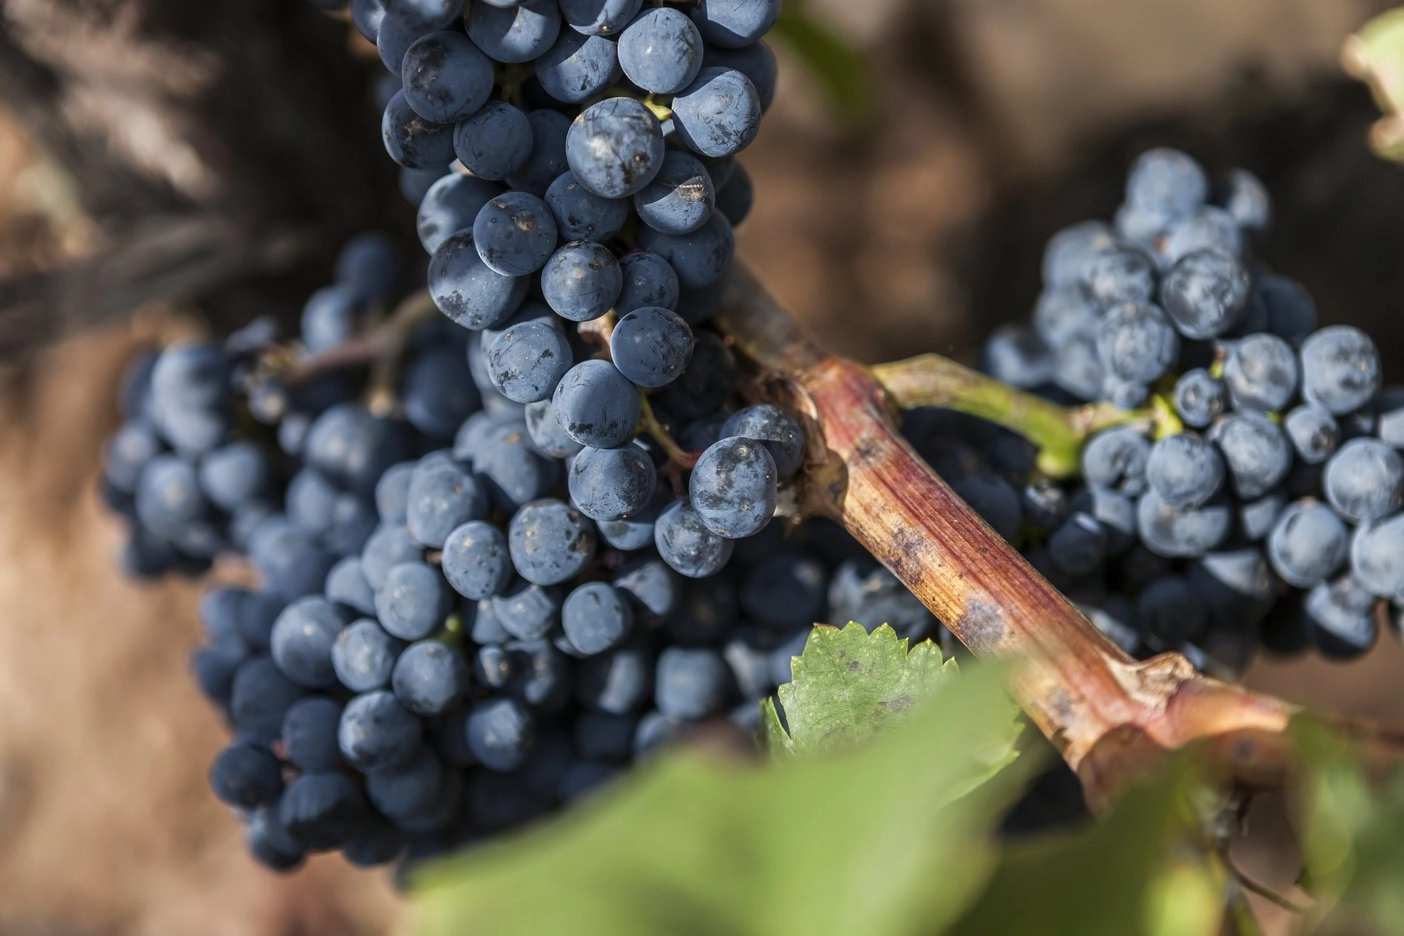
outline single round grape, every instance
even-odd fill
[[[697,230],[711,217],[716,201],[716,192],[712,180],[701,162],[695,156],[675,150],[667,153],[657,174],[647,186],[633,196],[633,204],[640,220],[646,225],[665,234],[684,235]]]
[[[285,675],[271,658],[259,656],[249,658],[237,668],[233,676],[230,698],[230,718],[239,735],[261,743],[271,744],[279,738],[285,713],[305,692]]]
[[[1154,298],[1156,285],[1155,263],[1142,249],[1129,244],[1114,244],[1094,255],[1086,266],[1083,279],[1083,288],[1086,295],[1097,307],[1106,310],[1125,304],[1145,305]]]
[[[276,756],[265,747],[245,741],[236,743],[224,749],[214,760],[210,773],[210,785],[218,799],[234,808],[246,809],[274,804],[283,790],[281,766]]]
[[[1340,427],[1329,412],[1313,404],[1307,403],[1298,406],[1286,414],[1283,424],[1299,460],[1308,464],[1314,465],[1322,463],[1336,451],[1340,441]]]
[[[520,767],[534,741],[535,723],[529,711],[514,699],[497,698],[482,702],[472,708],[465,724],[465,734],[469,748],[480,763],[489,770],[504,772]]]
[[[452,126],[428,121],[413,110],[406,99],[404,91],[396,93],[385,109],[382,120],[382,136],[387,152],[396,163],[406,168],[427,170],[436,169],[446,170],[454,158],[454,131]]]
[[[461,652],[455,647],[437,641],[427,640],[412,644],[401,653],[392,671],[391,684],[395,697],[408,711],[421,716],[437,716],[445,713],[465,696],[469,687],[469,670]]]
[[[1091,334],[1073,336],[1057,349],[1056,369],[1053,376],[1055,386],[1079,400],[1088,401],[1098,399],[1106,376],[1097,350],[1095,336]]]
[[[472,172],[479,182],[503,180],[524,169],[533,152],[534,143],[532,122],[521,110],[505,102],[489,101],[474,113],[457,123],[453,131],[453,150],[459,161]],[[472,227],[472,218],[465,227]]]
[[[721,570],[730,560],[734,545],[730,539],[717,535],[704,523],[688,500],[679,498],[662,511],[654,526],[655,545],[661,558],[678,573],[690,578],[705,578]]]
[[[711,649],[670,647],[660,653],[657,665],[654,699],[661,713],[686,719],[699,719],[721,710],[729,699],[732,688],[730,673],[725,661],[717,651]]]
[[[196,470],[178,457],[166,454],[151,459],[139,476],[136,494],[136,515],[145,526],[162,537],[175,540],[193,525],[206,523],[211,509],[201,491]]]
[[[378,589],[383,583],[390,568],[402,562],[414,561],[420,557],[421,549],[410,539],[403,523],[398,524],[390,523],[379,527],[366,542],[361,555],[363,573],[372,589]]]
[[[615,448],[628,443],[632,438],[641,414],[641,406],[635,386],[608,361],[587,360],[571,368],[556,387],[552,402],[558,420],[569,436],[582,444],[597,448]]]
[[[1125,380],[1146,383],[1158,380],[1175,361],[1179,352],[1179,337],[1163,312],[1154,305],[1129,303],[1110,309],[1099,323],[1096,335],[1097,351],[1103,365],[1109,373]]]
[[[584,322],[599,318],[613,307],[623,286],[623,275],[613,255],[605,246],[592,241],[575,241],[564,245],[555,251],[547,261],[541,275],[542,292],[547,304],[561,317],[573,322]]]
[[[504,276],[488,268],[479,257],[471,231],[461,231],[444,240],[431,257],[428,274],[429,293],[436,306],[455,323],[469,329],[480,329],[502,322],[514,312],[526,294],[528,283],[525,278]]]
[[[331,652],[333,668],[340,683],[352,692],[365,692],[388,687],[395,660],[405,645],[403,641],[391,636],[373,619],[359,619],[338,633]]]
[[[659,255],[642,250],[635,253],[625,254],[619,261],[619,270],[623,277],[623,287],[619,292],[619,299],[615,301],[615,309],[622,313],[629,313],[647,306],[662,309],[675,309],[678,304],[678,276],[673,270],[673,265]]]
[[[1203,169],[1193,158],[1182,152],[1167,148],[1145,150],[1136,160],[1128,173],[1125,196],[1127,202],[1170,220],[1188,217],[1204,204],[1208,196],[1208,181]]]
[[[657,117],[640,102],[631,98],[613,96],[586,108],[572,123],[566,139],[566,154],[569,167],[579,182],[597,195],[607,198],[625,198],[643,190],[662,168],[665,153],[662,130]]]
[[[1404,503],[1404,459],[1394,449],[1375,439],[1358,437],[1347,442],[1326,462],[1322,486],[1329,502],[1343,518],[1352,523],[1360,523],[1380,519],[1398,510]]]
[[[508,636],[527,641],[540,640],[548,635],[558,623],[560,607],[563,597],[559,589],[541,586],[519,581],[491,599],[490,606],[494,617]]]
[[[306,597],[292,603],[278,616],[271,634],[271,653],[273,660],[288,678],[299,685],[311,688],[326,688],[335,684],[336,678],[332,662],[332,648],[346,622],[341,612],[322,597]]]
[[[1274,570],[1288,584],[1298,588],[1309,588],[1325,580],[1336,572],[1346,559],[1348,547],[1348,532],[1346,526],[1328,506],[1312,501],[1297,501],[1287,506],[1280,516],[1267,540],[1267,556]]]
[[[1234,407],[1238,409],[1254,409],[1264,411],[1276,411],[1285,408],[1294,397],[1298,386],[1299,372],[1295,350],[1283,339],[1267,333],[1257,333],[1231,344],[1224,364],[1223,379]]]
[[[409,762],[421,748],[422,722],[398,703],[393,695],[386,691],[373,691],[356,696],[350,700],[343,711],[338,731],[339,748],[349,764],[363,772],[393,769]]]
[[[1225,465],[1222,457],[1212,444],[1194,434],[1182,433],[1156,441],[1151,447],[1146,464],[1146,481],[1165,503],[1178,508],[1192,508],[1202,506],[1217,494],[1225,481]]]
[[[1269,193],[1261,180],[1247,170],[1238,168],[1231,170],[1224,184],[1224,191],[1220,200],[1225,208],[1242,229],[1253,231],[1264,231],[1269,227],[1271,220],[1271,201]]]
[[[1176,382],[1173,394],[1176,413],[1186,425],[1196,428],[1206,428],[1228,409],[1228,392],[1223,382],[1215,378],[1204,368],[1196,368],[1183,373]]]
[[[514,511],[523,504],[544,496],[555,489],[560,480],[561,464],[554,459],[545,457],[530,446],[530,438],[523,424],[515,421],[491,426],[474,458],[474,468],[479,479],[485,482],[494,505],[501,511]]]
[[[557,0],[522,0],[509,7],[502,7],[483,2],[471,3],[466,16],[467,36],[490,58],[496,62],[507,64],[527,63],[539,57],[553,45],[560,31],[561,18]]]
[[[390,568],[376,594],[377,615],[382,625],[388,633],[403,640],[417,640],[429,636],[441,627],[449,611],[450,595],[439,571],[423,562],[404,562]]]
[[[696,77],[702,65],[704,43],[696,25],[682,12],[666,7],[647,10],[641,14],[623,30],[618,42],[618,59],[624,73],[631,82],[648,92],[656,94],[676,94],[688,86]]]
[[[489,496],[475,477],[451,462],[422,462],[415,470],[410,483],[407,517],[407,530],[414,541],[429,548],[442,549],[449,532],[467,521],[484,519],[490,510]]]
[[[1142,495],[1137,503],[1137,528],[1141,541],[1155,554],[1171,558],[1190,558],[1200,556],[1224,542],[1232,528],[1232,512],[1224,503],[1216,502],[1197,508],[1180,509],[1165,503],[1153,489]]]
[[[567,475],[571,500],[585,516],[597,521],[613,521],[628,517],[644,509],[650,502],[656,487],[657,471],[648,456],[638,446],[626,446],[616,449],[585,448],[574,459]]]
[[[783,483],[791,479],[803,465],[805,458],[805,437],[797,419],[771,404],[761,404],[742,408],[727,418],[721,428],[721,437],[742,437],[760,442],[767,448],[775,462],[779,482]]]
[[[281,737],[285,758],[303,772],[327,772],[339,770],[342,764],[337,735],[341,714],[341,706],[326,696],[310,696],[299,701],[289,708],[284,718]]]
[[[1193,251],[1180,258],[1165,276],[1159,292],[1161,306],[1181,333],[1192,339],[1208,339],[1228,332],[1242,321],[1247,312],[1251,286],[1247,270],[1233,255],[1214,249]]]
[[[594,527],[589,519],[566,503],[552,499],[543,499],[525,505],[516,512],[509,525],[508,536],[510,555],[518,573],[529,582],[539,585],[551,585],[563,583],[579,575],[594,556],[596,544]]]
[[[665,234],[645,225],[639,232],[640,246],[661,256],[672,266],[682,290],[698,290],[720,281],[730,267],[735,248],[735,237],[730,224],[723,215],[713,212],[705,224],[694,232],[684,235]]]
[[[774,460],[764,445],[746,438],[730,438],[719,441],[704,451],[695,465],[689,481],[690,500],[697,515],[712,532],[729,539],[738,539],[754,535],[768,524],[775,511],[777,474]]]
[[[1145,476],[1151,445],[1144,435],[1132,427],[1120,427],[1103,431],[1093,436],[1084,447],[1081,456],[1082,475],[1089,485],[1108,489],[1134,496],[1144,491],[1146,484]]]
[[[1210,433],[1210,438],[1217,446],[1223,456],[1234,492],[1239,498],[1252,499],[1262,496],[1286,478],[1292,464],[1292,448],[1283,430],[1260,413],[1246,411],[1231,414],[1215,424]]]
[[[1106,534],[1097,520],[1086,513],[1075,512],[1050,535],[1048,543],[1050,557],[1057,566],[1069,575],[1078,576],[1091,574],[1100,566],[1106,556]]]
[[[1287,505],[1284,495],[1280,493],[1270,492],[1262,497],[1255,500],[1239,502],[1236,506],[1237,510],[1236,534],[1250,542],[1259,542],[1268,536]]]
[[[1308,593],[1303,609],[1310,623],[1310,639],[1319,653],[1330,659],[1347,660],[1357,658],[1372,648],[1378,638],[1378,625],[1374,616],[1375,596],[1357,582],[1353,576],[1346,575],[1332,582],[1321,582]]]
[[[557,386],[573,364],[573,356],[568,340],[554,325],[536,321],[509,328],[501,333],[487,354],[487,368],[494,387],[510,400],[519,403],[532,403],[549,399]]]
[[[506,538],[497,527],[482,521],[471,521],[453,530],[445,541],[441,563],[441,569],[450,586],[459,594],[472,600],[480,600],[500,593],[508,584],[513,570]]]
[[[1208,625],[1202,603],[1185,577],[1177,574],[1165,574],[1151,581],[1137,596],[1137,616],[1149,639],[1158,647],[1175,648],[1199,636]]]
[[[1307,401],[1315,403],[1335,415],[1341,415],[1362,406],[1378,392],[1381,381],[1381,365],[1377,348],[1368,336],[1354,326],[1338,325],[1325,328],[1311,334],[1301,347],[1302,395]]]
[[[580,104],[602,93],[622,76],[615,42],[599,36],[589,36],[570,30],[561,32],[555,43],[534,62],[535,76],[548,96],[563,103]]]
[[[1115,243],[1115,235],[1105,223],[1098,221],[1085,221],[1067,227],[1054,234],[1045,245],[1041,267],[1044,286],[1050,289],[1080,289],[1088,266],[1098,253]]]
[[[629,216],[630,202],[626,199],[605,198],[595,194],[579,182],[571,172],[567,171],[558,176],[547,189],[545,201],[553,214],[560,237],[568,241],[583,240],[601,242],[614,237],[623,227]]]
[[[672,104],[674,125],[683,143],[694,152],[705,156],[716,157],[733,155],[748,146],[758,135],[762,113],[760,97],[754,85],[740,70],[707,66],[701,69],[692,83],[674,97]]]
[[[632,609],[621,593],[606,582],[593,582],[579,586],[571,592],[562,606],[561,617],[564,634],[574,648],[586,656],[602,653],[619,645],[627,638],[633,627]]]
[[[726,48],[742,48],[760,40],[775,24],[780,14],[781,0],[701,0],[692,9],[692,16],[703,36],[708,42]]]
[[[493,63],[461,33],[444,31],[430,33],[418,39],[409,47],[402,61],[402,78],[407,104],[424,119],[441,124],[450,124],[471,115],[486,103],[491,93],[494,82]]]
[[[525,276],[540,269],[556,248],[557,230],[551,211],[542,200],[526,192],[507,192],[488,201],[479,212],[473,224],[473,241],[481,259],[492,270],[505,276]]]
[[[610,338],[611,357],[618,370],[633,383],[641,387],[656,388],[669,384],[683,373],[691,357],[694,345],[693,332],[687,323],[673,311],[659,307],[645,307],[632,310],[619,319]]]

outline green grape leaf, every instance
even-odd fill
[[[633,936],[686,933],[744,936],[789,932],[816,935],[914,936],[940,931],[974,901],[997,859],[990,832],[1025,781],[1035,758],[1026,757],[991,775],[987,751],[1012,746],[1015,734],[1000,668],[985,667],[937,684],[919,713],[864,745],[768,764],[719,760],[685,748],[660,753],[617,782],[554,820],[439,862],[413,877],[418,936],[540,936],[546,934]]]
[[[1009,847],[979,900],[946,933],[953,935],[1075,933],[1081,936],[1213,936],[1221,931],[1227,887],[1218,866],[1209,859],[1192,799],[1201,782],[1186,761],[1148,785],[1128,790],[1105,818],[1073,834],[1049,835]]]
[[[958,675],[955,660],[943,661],[939,647],[928,639],[912,647],[885,624],[870,633],[860,624],[850,623],[841,629],[825,625],[813,627],[801,655],[793,659],[792,681],[778,688],[778,695],[789,731],[783,729],[773,701],[763,700],[762,726],[767,744],[775,755],[804,753],[859,741],[883,729],[892,720],[905,718],[935,687]]]
[[[1404,8],[1398,8],[1384,13],[1369,21],[1355,34],[1348,38],[1342,51],[1342,61],[1347,71],[1369,85],[1378,105],[1387,115],[1376,123],[1371,134],[1371,143],[1380,156],[1398,161],[1404,161],[1404,79]]]
[[[787,2],[783,7],[779,18],[770,35],[788,47],[818,82],[837,113],[846,120],[857,122],[872,115],[873,80],[866,56],[825,23],[811,15],[801,3]]]
[[[1356,755],[1338,738],[1319,725],[1304,723],[1294,726],[1294,736],[1307,767],[1305,782],[1299,785],[1296,798],[1306,870],[1304,886],[1327,910],[1321,931],[1333,933],[1375,932],[1404,934],[1404,891],[1398,884],[1404,877],[1404,775],[1396,772],[1390,781],[1373,787]]]

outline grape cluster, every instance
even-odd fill
[[[735,363],[723,338],[708,329],[733,252],[732,228],[750,209],[750,184],[733,155],[752,140],[774,89],[774,58],[760,39],[778,14],[778,3],[480,2],[441,0],[352,0],[352,18],[392,71],[383,129],[429,258],[428,295],[444,316],[416,326],[402,355],[391,409],[359,373],[337,370],[293,381],[298,363],[330,354],[382,320],[386,295],[366,296],[355,275],[377,264],[343,256],[336,283],[310,298],[292,348],[261,343],[247,357],[222,349],[229,437],[262,452],[274,471],[251,534],[209,550],[247,555],[260,586],[215,586],[201,603],[206,643],[193,658],[197,679],[235,735],[210,772],[215,793],[246,821],[251,852],[269,867],[292,868],[310,851],[339,849],[358,866],[429,855],[506,830],[573,800],[693,723],[720,717],[750,728],[817,619],[889,622],[913,639],[937,632],[935,618],[842,530],[829,522],[772,523],[783,486],[803,468],[807,442],[796,419],[776,407],[738,405]],[[244,413],[268,429],[250,439]]]
[[[1271,219],[1266,188],[1248,172],[1237,169],[1215,187],[1194,159],[1176,150],[1148,150],[1133,164],[1114,223],[1085,222],[1056,233],[1044,253],[1043,288],[1030,323],[1001,327],[987,341],[985,367],[996,378],[1066,404],[1105,403],[1127,411],[1124,422],[1095,434],[1082,449],[1080,486],[1027,483],[1026,462],[1006,473],[978,506],[1005,536],[1024,545],[1034,565],[1085,608],[1094,623],[1129,651],[1185,650],[1197,663],[1231,674],[1240,671],[1257,645],[1288,653],[1311,647],[1337,658],[1362,654],[1377,639],[1376,605],[1404,598],[1404,519],[1398,518],[1404,481],[1398,394],[1381,394],[1381,361],[1372,339],[1351,325],[1318,328],[1316,306],[1302,285],[1269,271],[1252,250]]]

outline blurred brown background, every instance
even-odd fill
[[[1183,145],[1214,170],[1241,164],[1263,176],[1276,197],[1277,227],[1264,252],[1268,262],[1311,287],[1326,320],[1348,320],[1370,328],[1399,378],[1404,327],[1404,169],[1380,163],[1365,148],[1366,129],[1376,114],[1365,90],[1340,76],[1336,58],[1343,38],[1385,4],[1376,0],[863,0],[810,0],[814,10],[870,51],[879,95],[857,133],[834,118],[820,89],[782,52],[782,91],[757,144],[743,157],[755,180],[758,206],[741,233],[742,253],[778,296],[832,346],[869,361],[934,349],[969,358],[992,325],[1028,314],[1035,292],[1043,240],[1063,223],[1111,214],[1129,158],[1148,145]],[[204,790],[206,763],[221,743],[221,728],[185,676],[185,658],[197,636],[195,584],[144,586],[120,579],[112,559],[118,533],[92,496],[101,439],[115,423],[114,388],[123,362],[137,345],[182,324],[180,303],[153,303],[134,321],[76,337],[3,374],[0,435],[0,936],[355,934],[394,931],[400,911],[383,875],[353,873],[334,859],[318,859],[292,878],[275,878],[245,859],[236,824]],[[95,240],[73,189],[10,119],[0,121],[0,279],[20,278],[82,258]],[[1404,653],[1389,639],[1361,665],[1259,664],[1251,679],[1275,692],[1343,711],[1404,719]],[[32,24],[43,2],[0,0],[0,34]]]

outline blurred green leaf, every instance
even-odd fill
[[[1404,831],[1404,776],[1396,772],[1389,781],[1373,789],[1352,751],[1323,727],[1304,723],[1295,728],[1299,748],[1308,767],[1306,782],[1299,788],[1297,805],[1301,821],[1307,888],[1329,911],[1319,932],[1342,933],[1374,932],[1404,933]]]
[[[796,57],[818,81],[838,114],[850,122],[873,114],[874,85],[868,60],[864,53],[821,20],[812,16],[803,4],[792,1],[785,4],[770,36],[789,47]]]
[[[1074,934],[1081,936],[1193,936],[1219,933],[1224,911],[1225,882],[1208,860],[1191,798],[1198,786],[1196,773],[1183,763],[1151,784],[1128,791],[1104,819],[1078,833],[1009,847],[979,901],[947,932],[956,936]]]
[[[865,745],[765,766],[713,760],[686,749],[660,755],[596,798],[535,829],[440,862],[415,878],[419,936],[541,936],[545,934],[652,936],[680,933],[741,935],[786,933],[898,936],[935,933],[961,914],[975,896],[996,861],[989,831],[1025,781],[1034,759],[1027,757],[991,775],[990,750],[1009,750],[1016,736],[999,668],[983,667],[959,678],[940,681],[920,713]]]
[[[1370,86],[1378,105],[1387,115],[1372,128],[1371,143],[1380,155],[1398,161],[1404,161],[1404,91],[1404,8],[1396,8],[1369,21],[1355,34],[1348,38],[1342,51],[1342,61],[1347,71]]]
[[[763,700],[762,726],[772,753],[809,753],[870,738],[892,721],[904,719],[941,684],[959,674],[954,660],[944,661],[938,645],[926,640],[909,649],[909,642],[884,624],[870,634],[861,624],[850,623],[841,629],[823,624],[812,629],[801,655],[793,659],[792,681],[779,687],[778,694],[789,730],[782,729],[772,700]]]

